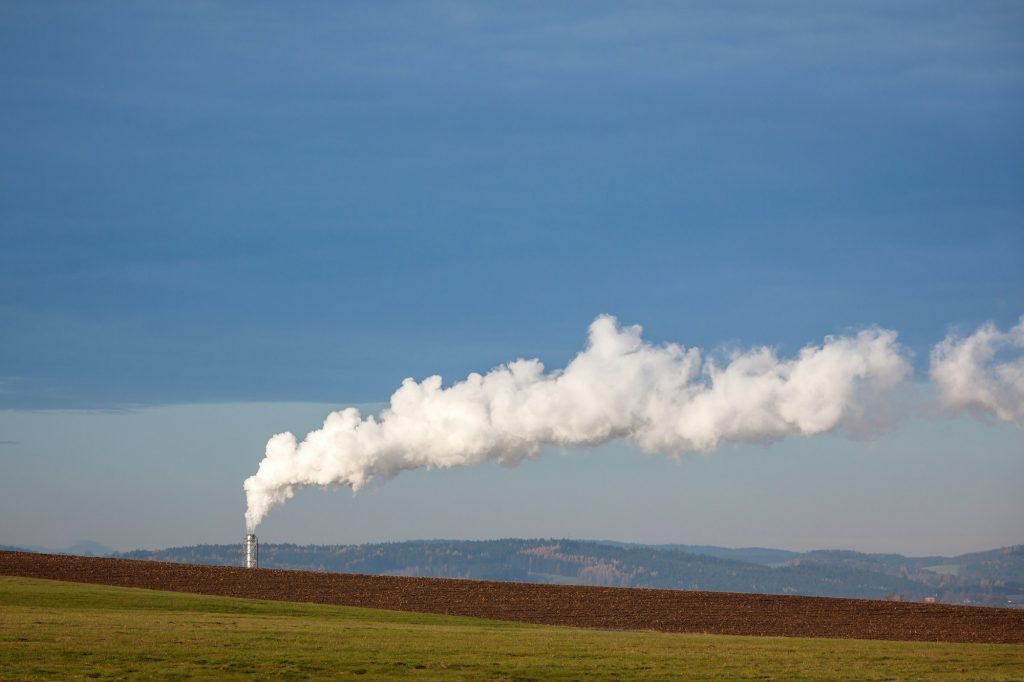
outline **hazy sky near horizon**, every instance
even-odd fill
[[[588,322],[602,312],[645,326],[645,338],[713,349],[771,345],[786,357],[826,336],[877,325],[897,330],[923,381],[929,349],[952,328],[968,332],[988,320],[1007,330],[1024,311],[1024,9],[1019,3],[754,3],[303,3],[96,3],[12,1],[0,6],[0,544],[64,545],[86,537],[120,548],[234,540],[241,532],[241,481],[255,470],[270,434],[314,429],[332,408],[385,401],[403,378],[442,374],[448,382],[522,356],[560,367],[582,347]],[[591,452],[552,453],[520,467],[410,473],[357,496],[306,491],[270,514],[260,533],[275,541],[344,542],[414,537],[576,536],[641,541],[950,553],[1024,541],[1019,481],[1024,480],[1024,439],[1012,424],[917,416],[871,443],[829,437],[741,447],[675,462],[614,445]]]
[[[616,443],[594,449],[547,449],[539,458],[510,469],[491,464],[468,468],[409,472],[353,495],[346,489],[307,489],[269,515],[258,531],[262,541],[307,544],[379,542],[437,538],[566,537],[644,542],[779,547],[789,549],[841,548],[922,555],[963,553],[1021,542],[1019,483],[1024,475],[1024,433],[1009,424],[985,423],[965,416],[913,419],[868,444],[831,436],[789,440],[771,445],[727,446],[710,455],[689,455],[678,461]],[[243,533],[241,479],[251,474],[271,426],[303,433],[316,428],[333,405],[309,403],[227,403],[147,408],[133,411],[0,411],[0,430],[18,440],[16,447],[0,445],[4,479],[0,484],[0,543],[64,547],[85,538],[122,550],[237,541]]]

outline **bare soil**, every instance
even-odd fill
[[[205,566],[131,560],[7,552],[0,552],[0,574],[88,583],[270,600],[321,603],[592,628],[742,635],[962,642],[1024,643],[1024,610],[849,599],[665,590],[552,585]]]

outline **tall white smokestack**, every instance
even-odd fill
[[[243,551],[244,567],[254,569],[258,567],[258,545],[257,538],[255,534],[250,533],[245,536],[245,540],[243,546]]]

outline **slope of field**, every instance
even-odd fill
[[[843,679],[1015,680],[1024,675],[1020,645],[741,637],[598,631],[334,606],[256,601],[0,576],[0,678],[21,680],[114,678],[119,679],[471,679],[565,680],[572,679]]]
[[[530,584],[306,572],[262,569],[255,570],[114,559],[0,552],[0,574],[7,575],[264,599],[344,605],[595,628],[630,629],[746,635],[935,641],[1024,643],[1024,612],[1018,610],[824,598]]]

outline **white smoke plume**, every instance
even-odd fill
[[[822,345],[805,347],[792,359],[780,359],[771,348],[758,348],[735,354],[723,365],[702,357],[700,350],[672,344],[654,346],[642,340],[640,326],[620,327],[614,317],[600,315],[590,326],[587,346],[563,369],[546,372],[540,360],[516,360],[482,375],[475,373],[445,389],[440,376],[431,376],[419,383],[407,378],[378,417],[347,408],[328,415],[321,429],[308,434],[301,444],[291,432],[272,436],[257,473],[244,482],[248,506],[245,519],[251,532],[271,508],[289,499],[300,486],[348,485],[356,492],[374,478],[390,479],[402,471],[417,468],[467,466],[489,461],[510,465],[537,455],[542,445],[595,445],[614,439],[627,439],[647,452],[679,453],[712,450],[724,442],[770,442],[793,434],[810,435],[837,429],[855,429],[876,397],[901,383],[912,370],[892,331],[873,328],[848,337],[827,337]]]
[[[949,409],[968,409],[993,415],[1000,419],[1024,427],[1024,340],[1024,315],[1017,325],[1005,333],[998,330],[994,324],[986,323],[964,339],[952,334],[932,349],[930,376],[937,389],[940,402]],[[999,351],[1015,352],[1016,357],[1000,362],[995,358]]]

